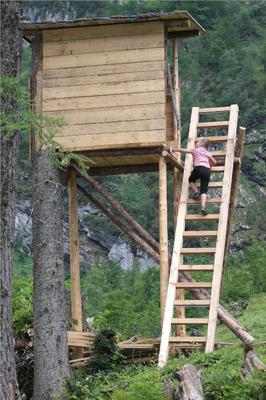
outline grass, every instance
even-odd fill
[[[182,355],[170,359],[165,369],[159,370],[156,364],[151,364],[144,366],[133,366],[114,371],[110,373],[98,374],[93,377],[87,375],[85,370],[76,372],[68,385],[69,389],[65,399],[73,400],[80,399],[87,400],[91,399],[96,400],[164,400],[163,387],[164,378],[170,379],[177,388],[178,383],[173,374],[179,368],[188,363],[195,365],[200,372],[204,392],[206,400],[266,400],[266,384],[265,377],[262,372],[256,372],[252,380],[248,381],[241,381],[240,372],[243,361],[243,348],[238,339],[224,326],[219,325],[217,332],[217,341],[228,341],[233,342],[232,346],[217,350],[212,353],[194,352],[187,358]],[[238,319],[241,324],[245,326],[256,339],[266,339],[266,325],[264,315],[264,305],[266,301],[266,294],[260,294],[253,297],[247,308]],[[266,362],[266,348],[258,344],[255,351],[262,361]]]

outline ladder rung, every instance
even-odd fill
[[[229,121],[216,121],[212,122],[201,122],[197,124],[197,127],[200,128],[227,128],[229,124]]]
[[[203,300],[175,300],[174,303],[175,306],[209,306],[211,301],[210,299],[205,299]]]
[[[217,230],[203,230],[201,231],[185,231],[183,234],[184,237],[216,237],[218,232]]]
[[[212,286],[212,282],[177,282],[176,287],[179,288],[211,288]]]
[[[183,324],[208,324],[208,318],[172,318],[171,322],[176,325]]]
[[[209,214],[205,216],[201,214],[189,214],[184,218],[188,221],[207,220],[219,220],[219,214]]]
[[[213,113],[217,112],[217,113],[221,112],[225,112],[230,111],[230,106],[225,106],[227,107],[219,107],[205,108],[201,108],[199,109],[199,113]]]
[[[212,172],[223,172],[225,167],[223,166],[212,166],[211,169]]]
[[[213,271],[214,268],[212,264],[205,264],[199,265],[201,264],[195,265],[189,265],[183,264],[185,265],[180,265],[179,268],[180,271]]]
[[[211,152],[211,155],[214,157],[224,157],[226,154],[226,152],[221,150],[219,151],[215,151]]]
[[[228,136],[207,136],[209,137],[205,137],[212,143],[216,143],[225,142],[228,140]]]
[[[169,340],[170,342],[175,343],[186,342],[193,343],[202,342],[206,342],[206,337],[202,336],[189,336],[177,337],[171,336]]]
[[[209,182],[208,187],[211,188],[222,188],[223,186],[223,182]],[[200,187],[200,184],[198,183],[195,185],[198,187]]]
[[[182,248],[181,251],[182,254],[211,254],[215,253],[216,249],[215,247],[204,247],[200,248]]]
[[[210,198],[207,197],[206,202],[209,203],[221,203],[221,199],[220,197],[216,197]],[[199,200],[189,199],[188,198],[187,204],[194,204],[201,205],[200,201]]]

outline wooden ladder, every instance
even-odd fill
[[[224,165],[212,167],[212,174],[218,173],[223,174],[223,179],[219,182],[211,181],[208,188],[222,191],[221,195],[207,198],[207,203],[214,203],[221,211],[206,215],[188,213],[190,205],[200,205],[200,200],[189,199],[189,178],[192,168],[192,155],[186,155],[176,228],[166,303],[163,323],[158,366],[162,367],[167,363],[170,343],[205,343],[205,351],[210,353],[214,349],[217,315],[223,270],[223,262],[225,254],[227,225],[232,176],[234,163],[234,151],[236,138],[238,114],[238,105],[232,105],[227,107],[203,108],[193,107],[191,117],[187,149],[193,148],[198,134],[198,129],[227,129],[227,135],[221,136],[207,136],[211,144],[224,143],[225,150],[212,152],[213,157],[224,157]],[[175,325],[202,325],[207,324],[207,336],[176,336],[172,335]],[[202,307],[208,308],[209,312],[208,318],[181,318],[174,317],[176,307]],[[210,290],[210,298],[205,300],[190,299],[176,300],[176,289],[193,290],[205,288]],[[198,271],[212,273],[212,282],[181,281],[178,279],[179,271],[185,271],[194,273]],[[183,242],[192,238],[210,238],[216,242],[212,247],[186,247]],[[225,121],[205,122],[199,122],[200,114],[225,113],[229,112],[229,120]],[[197,226],[208,221],[215,221],[219,225],[213,230],[187,230],[185,226],[193,221]],[[205,255],[205,259],[211,257],[212,261],[207,264],[201,262],[183,262],[189,256],[193,256],[194,260],[202,256]]]

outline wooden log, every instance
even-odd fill
[[[182,172],[183,172],[184,168],[183,166],[178,159],[166,150],[163,150],[162,154],[163,158],[164,156],[168,162],[179,171]]]
[[[164,396],[165,400],[174,400],[174,387],[172,381],[169,379],[165,379],[163,383],[164,385]]]
[[[252,346],[248,345],[244,345],[244,362],[241,368],[241,376],[243,380],[247,380],[252,379],[254,372],[254,370],[257,370],[265,372],[266,370],[266,366],[257,356]]]
[[[78,224],[77,192],[76,179],[76,172],[73,170],[71,170],[69,180],[69,213],[70,235],[70,264],[71,286],[71,307],[72,327],[74,331],[82,331],[82,307],[81,303],[80,280],[79,251]],[[74,358],[83,358],[83,352],[82,348],[74,348]]]
[[[172,103],[175,116],[177,123],[178,130],[180,130],[180,125],[181,127],[180,120],[180,115],[177,106],[176,99],[173,87],[172,81],[170,68],[170,64],[168,64],[168,82],[171,94],[172,99]]]
[[[158,253],[134,232],[121,222],[121,220],[105,207],[101,204],[99,200],[95,198],[86,190],[81,186],[78,184],[77,186],[80,191],[100,210],[123,232],[138,244],[148,255],[154,259],[156,263],[160,264],[160,257]]]
[[[168,247],[168,224],[167,201],[167,174],[166,161],[164,157],[161,157],[159,163],[159,221],[160,243],[160,296],[161,318],[161,323],[163,323],[168,284],[169,270]]]
[[[79,174],[83,178],[97,191],[117,210],[134,229],[142,236],[151,247],[157,251],[159,251],[159,246],[155,239],[145,230],[143,228],[124,208],[118,201],[116,201],[109,191],[102,186],[93,178],[87,174],[84,173],[77,165],[73,163],[73,167]]]
[[[226,238],[225,251],[224,255],[223,272],[226,265],[231,233],[233,221],[233,213],[236,201],[238,184],[239,180],[241,163],[239,162],[234,162],[232,181],[230,198],[230,202],[228,216],[227,231]],[[245,138],[246,128],[240,127],[238,131],[238,136],[237,141],[235,147],[235,157],[241,161],[244,149],[244,142]]]
[[[181,383],[176,393],[177,397],[175,398],[182,400],[204,400],[204,395],[200,379],[200,375],[194,365],[186,364],[176,373],[177,380]]]
[[[150,148],[133,148],[133,147],[129,149],[127,148],[121,149],[99,150],[90,150],[86,151],[86,155],[89,157],[113,157],[141,155],[152,154],[161,154],[163,149],[164,149],[163,146],[159,147],[157,145]]]

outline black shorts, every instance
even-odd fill
[[[189,178],[189,182],[194,182],[199,179],[200,179],[200,194],[207,194],[208,189],[208,185],[210,180],[211,173],[210,168],[203,166],[196,166],[192,171],[192,172]]]

